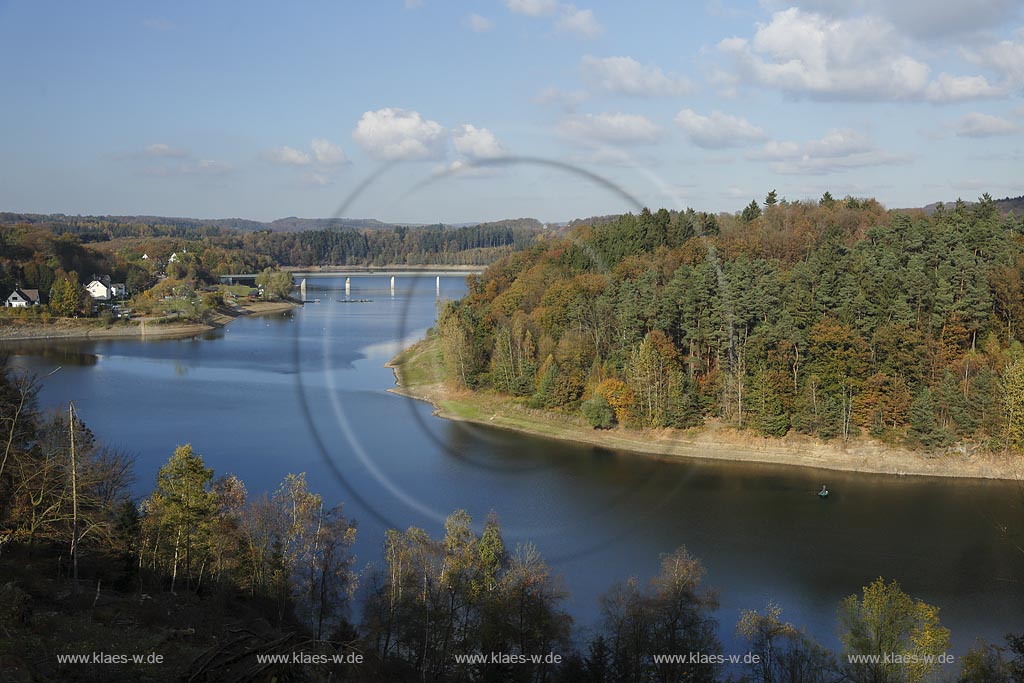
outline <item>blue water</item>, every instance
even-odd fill
[[[310,485],[330,503],[341,502],[360,525],[355,549],[360,565],[378,559],[384,529],[420,526],[439,536],[445,514],[465,507],[481,524],[491,509],[500,515],[508,544],[533,541],[564,579],[572,594],[567,604],[584,632],[599,619],[598,595],[631,574],[647,579],[657,571],[659,556],[684,543],[707,564],[707,583],[721,591],[721,636],[729,652],[746,650],[731,637],[740,610],[779,603],[786,619],[804,627],[827,646],[838,647],[834,615],[838,602],[879,576],[899,580],[907,592],[940,607],[942,622],[953,630],[954,650],[963,653],[978,636],[997,641],[1009,630],[1024,631],[1024,556],[1007,537],[1024,533],[1024,496],[1016,483],[873,476],[745,464],[692,461],[671,462],[594,447],[561,443],[434,418],[429,405],[388,393],[394,378],[384,364],[407,341],[420,337],[436,318],[434,277],[400,278],[393,298],[386,277],[353,277],[351,297],[372,299],[372,303],[344,304],[343,278],[308,279],[307,296],[322,301],[285,314],[243,318],[201,338],[167,341],[106,341],[56,344],[33,342],[13,347],[16,365],[44,374],[60,366],[41,391],[42,404],[57,407],[72,399],[83,419],[103,441],[136,454],[136,494],[143,496],[152,488],[157,470],[178,444],[190,443],[219,474],[232,472],[244,480],[251,495],[274,490],[287,473],[306,472]],[[461,276],[442,277],[441,299],[458,298],[466,292]],[[826,502],[814,495],[824,481],[833,492]]]

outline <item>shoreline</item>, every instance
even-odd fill
[[[290,301],[254,302],[239,306],[233,310],[225,309],[218,310],[210,323],[158,323],[142,319],[128,323],[115,323],[108,327],[85,321],[58,319],[51,323],[12,324],[0,327],[0,343],[8,342],[119,339],[180,339],[192,337],[225,326],[239,317],[277,313],[291,310],[301,305]],[[12,330],[20,333],[11,335]]]
[[[638,430],[618,427],[610,430],[596,430],[575,416],[529,408],[507,397],[489,392],[450,389],[439,377],[438,349],[428,338],[400,352],[386,364],[394,373],[396,385],[389,392],[432,404],[436,417],[494,427],[546,438],[625,451],[644,456],[668,460],[694,459],[753,463],[869,474],[1024,481],[1024,459],[986,453],[970,455],[954,454],[929,455],[864,439],[855,440],[844,445],[820,441],[810,436],[792,435],[782,438],[763,437],[709,420],[704,427],[687,430],[664,429]]]

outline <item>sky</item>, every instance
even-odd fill
[[[773,190],[791,200],[833,196],[875,197],[889,208],[921,206],[932,201],[1024,195],[1024,0],[728,0],[602,2],[586,0],[312,0],[292,3],[0,0],[0,211],[70,214],[139,214],[211,218],[370,217],[388,221],[457,223],[527,216],[550,222],[650,207],[733,212]]]

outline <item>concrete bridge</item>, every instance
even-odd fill
[[[405,269],[386,269],[372,270],[360,269],[329,271],[291,271],[293,279],[340,277],[348,278],[357,277],[397,277],[410,278],[429,277],[433,278],[444,277],[464,277],[471,274],[479,274],[483,272],[483,268],[468,270],[447,270],[438,268],[429,270]],[[223,284],[233,285],[238,284],[254,286],[259,273],[242,273],[240,274],[227,274],[219,276],[219,281]]]

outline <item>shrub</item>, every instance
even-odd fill
[[[593,428],[598,429],[611,429],[615,424],[615,413],[605,398],[600,395],[596,395],[581,404],[581,410]]]

